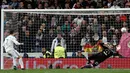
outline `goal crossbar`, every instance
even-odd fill
[[[125,14],[130,14],[130,8],[120,8],[118,9],[2,9],[2,11],[6,12],[21,13],[27,13],[42,14],[48,14],[63,15],[110,15]]]

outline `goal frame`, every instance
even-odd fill
[[[112,13],[121,14],[128,14],[126,13],[130,14],[130,8],[126,8],[112,9],[111,8],[107,9],[101,8],[103,9],[1,9],[1,60],[0,58],[1,62],[1,66],[0,69],[4,69],[4,59],[3,55],[4,49],[3,48],[4,34],[4,16],[5,12],[17,12],[15,13],[19,12],[32,13],[36,13],[49,14],[64,15],[95,15],[93,14],[98,15],[105,15],[105,11],[107,15],[107,11],[109,15],[110,14],[114,14]],[[86,12],[94,12],[95,10],[95,13],[85,13]],[[96,13],[100,11],[103,13]],[[83,12],[84,12],[84,13],[80,13]],[[69,13],[70,12],[72,13]]]

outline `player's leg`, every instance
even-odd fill
[[[13,50],[15,51],[15,55],[17,56],[19,63],[22,69],[24,69],[24,64],[23,63],[22,56],[20,56],[20,54],[17,50]]]
[[[17,70],[17,65],[16,67],[17,61],[16,62],[17,58],[18,57],[15,57],[14,53],[16,53],[12,50],[8,51],[10,52],[7,52],[9,56],[11,56],[13,60],[13,64],[14,70]]]
[[[14,70],[17,70],[17,65],[16,67],[17,62],[17,60],[16,62],[17,58],[13,57],[13,64]]]
[[[105,60],[101,58],[103,57],[102,56],[101,53],[96,53],[98,54],[94,54],[88,58],[88,62],[87,65],[86,65],[82,67],[81,68],[81,69],[86,68],[92,68],[98,65],[103,61]],[[94,62],[91,62],[91,60],[94,60]]]
[[[101,62],[102,61],[96,61],[92,64],[94,68],[95,67],[98,66]]]
[[[106,60],[107,59],[102,57],[94,61],[93,65],[92,63],[93,67],[95,67],[99,65],[99,64]]]
[[[93,68],[93,65],[92,64],[88,64],[82,67],[81,68],[81,69],[88,68]]]
[[[92,63],[94,64],[88,64],[82,67],[81,68],[81,69],[88,68],[94,68],[94,67],[99,65],[102,61],[100,60],[96,60]]]
[[[99,54],[98,52],[97,54],[93,54],[90,56],[88,58],[87,64],[90,64],[92,60],[97,60],[99,57],[100,59]]]
[[[91,60],[95,60],[95,59],[97,55],[96,54],[92,54],[94,55],[89,56],[87,61],[87,65],[81,67],[81,69],[88,68],[93,68],[93,65],[91,64]]]

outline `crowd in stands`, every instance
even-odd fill
[[[6,13],[4,16],[5,34],[4,32],[5,37],[7,36],[10,28],[16,29],[18,31],[18,35],[17,37],[19,41],[24,43],[24,46],[20,46],[18,50],[21,52],[41,52],[42,48],[44,48],[49,51],[52,52],[56,43],[55,39],[58,37],[62,38],[62,40],[61,45],[67,50],[65,51],[74,52],[81,50],[80,51],[85,49],[85,47],[90,48],[98,42],[96,41],[100,39],[105,43],[109,42],[112,44],[116,46],[119,42],[121,35],[120,29],[125,26],[129,32],[130,24],[130,16],[129,14],[121,15],[84,15],[86,16],[80,15],[53,15],[39,14],[19,13]],[[98,8],[129,8],[130,6],[129,0],[2,0],[2,3],[1,8],[8,9],[79,9]]]
[[[79,9],[84,8],[84,9],[88,8],[86,9],[91,8],[129,8],[130,6],[129,0],[2,0],[2,3],[1,8],[10,9]]]
[[[53,53],[53,49],[56,47],[57,41],[59,38],[61,41],[61,45],[67,50],[65,51],[75,52],[80,50],[84,50],[86,46],[86,48],[90,48],[98,42],[96,41],[100,39],[104,42],[102,43],[106,43],[108,42],[114,45],[118,45],[121,35],[121,31],[119,30],[123,27],[127,28],[129,32],[130,24],[130,16],[129,14],[123,15],[89,15],[91,16],[85,15],[86,16],[80,15],[52,15],[38,14],[20,13],[7,13],[5,16],[5,34],[4,32],[5,37],[7,36],[10,28],[16,29],[18,32],[18,36],[16,37],[20,40],[19,41],[24,43],[24,46],[20,46],[20,47],[19,51],[24,52],[41,52],[42,48],[47,48],[45,49]]]

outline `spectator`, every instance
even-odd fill
[[[28,54],[26,53],[24,53],[23,56],[23,58],[29,58]]]
[[[113,37],[111,39],[110,43],[114,46],[116,47],[119,43],[119,41],[117,37],[115,36],[117,35],[113,35]]]
[[[126,22],[127,20],[127,16],[122,14],[121,16],[120,14],[120,21],[122,22]]]
[[[110,21],[108,17],[109,16],[104,16],[104,20],[103,21],[105,25],[106,23],[106,27],[108,23],[109,25]]]
[[[48,3],[44,3],[44,9],[48,9],[49,7],[48,8]]]
[[[27,53],[27,52],[31,52],[33,49],[32,45],[34,44],[30,44],[33,42],[31,42],[30,33],[27,29],[25,32],[25,35],[23,39],[22,40],[22,41],[24,44],[22,48],[22,52]]]
[[[115,25],[114,23],[115,23],[115,16],[112,16],[112,14],[109,18],[108,22],[105,24],[109,24],[110,25],[109,28],[107,25],[108,28],[106,29],[110,28],[110,26],[113,26],[115,27]],[[113,25],[111,24],[114,24],[114,25]]]
[[[82,16],[81,18],[81,15],[78,15],[77,18],[76,18],[72,21],[74,22],[79,26],[80,26],[83,20],[84,20]]]
[[[85,57],[80,50],[79,52],[78,50],[76,58],[85,58]]]
[[[29,20],[29,18],[26,14],[21,21],[22,21],[23,25],[27,25],[27,24]]]
[[[84,8],[90,8],[91,4],[91,0],[87,0],[83,1],[82,5],[83,5]]]
[[[76,2],[73,6],[72,10],[73,9],[78,9],[82,8],[81,4],[79,3],[81,2]]]
[[[94,33],[90,25],[89,24],[86,28],[86,34],[90,35],[88,36],[93,36],[94,34]],[[92,42],[92,37],[89,38],[91,39],[90,42]]]
[[[86,28],[88,24],[87,23],[85,20],[83,20],[80,28],[81,37],[84,37],[84,34],[86,34]]]
[[[113,0],[107,0],[106,5],[109,9],[113,4],[113,1],[112,3]]]
[[[76,56],[76,52],[72,52],[72,58],[76,58],[77,54]]]
[[[126,2],[125,6],[123,7],[127,8],[130,8],[130,2]]]
[[[18,7],[18,3],[17,0],[10,0],[12,1],[8,4],[13,8],[11,9],[16,9]]]
[[[82,50],[84,50],[86,52],[92,52],[92,48],[90,40],[91,40],[89,34],[86,34],[81,40],[81,44],[80,45],[82,46]]]
[[[114,33],[115,29],[115,27],[114,26],[110,26],[110,30],[109,28],[108,33],[110,35],[106,35],[108,36],[108,41],[110,41]]]
[[[9,30],[5,30],[4,35],[4,37],[7,37],[9,34]]]
[[[46,27],[45,23],[42,23],[39,30],[40,30],[42,35],[41,34],[42,38],[41,36],[41,41],[40,45],[41,47],[45,47],[46,45],[46,35],[48,32],[47,28]]]
[[[28,5],[29,4],[33,5],[32,8],[33,9],[37,7],[36,4],[37,2],[34,0],[22,0],[24,3],[26,9]],[[19,2],[21,2],[20,0]]]
[[[11,28],[11,24],[10,21],[11,20],[7,21],[5,25],[5,29],[7,29]]]
[[[100,38],[98,34],[99,33],[94,33],[93,37],[92,35],[93,41],[92,40],[93,44],[96,44]]]
[[[35,9],[43,9],[43,8],[42,4],[38,4],[38,7]]]
[[[54,58],[66,58],[66,53],[65,55],[66,51],[65,53],[65,48],[60,45],[61,44],[60,41],[61,40],[59,40],[56,47],[55,46],[54,53]]]
[[[68,48],[67,51],[71,51],[75,52],[79,50],[81,50],[80,43],[81,35],[79,34],[80,32],[79,28],[74,28],[76,29],[72,29],[67,38],[67,45],[68,43],[67,48]]]
[[[48,23],[47,18],[47,16],[43,14],[40,14],[39,25],[43,24],[41,23],[46,23],[47,24]],[[48,17],[48,19],[49,19],[49,18]],[[48,26],[49,26],[49,25],[48,24]]]
[[[55,9],[61,9],[61,6],[59,2],[61,1],[59,0],[60,1],[56,0],[55,1],[54,3]]]
[[[48,8],[51,9],[55,9],[55,6],[53,4]]]
[[[69,25],[68,21],[64,21],[66,22],[61,26],[63,27],[61,27],[63,32],[67,34],[69,31],[70,33],[71,28],[70,27],[70,23]]]
[[[28,30],[31,30],[33,25],[32,19],[31,21],[30,19],[27,23],[27,25],[26,25]]]
[[[42,23],[40,27],[40,29],[42,32],[42,33],[46,34],[46,30],[47,32],[45,23]]]
[[[54,39],[53,39],[51,47],[51,52],[53,52],[53,51],[56,47],[58,45],[58,41],[59,41],[62,47],[66,49],[66,43],[64,39],[61,34],[61,32],[60,32],[56,35],[58,36]]]
[[[6,0],[2,0],[3,3],[7,4],[7,1]]]
[[[57,26],[57,21],[55,17],[52,17],[51,20],[51,28],[53,28]]]
[[[70,6],[68,2],[67,4],[66,2],[64,10],[65,9],[70,9]]]
[[[83,9],[83,1],[85,0],[78,0],[78,1],[80,4]]]
[[[115,18],[115,23],[114,27],[117,28],[121,28],[121,23],[120,16],[117,15]]]
[[[51,58],[52,57],[52,53],[51,53],[44,48],[42,48],[43,59],[44,58]]]
[[[27,9],[32,9],[32,5],[31,4],[27,4]]]
[[[90,8],[97,8],[97,3],[99,3],[94,0],[91,2],[91,4]]]
[[[7,21],[7,17],[5,13],[4,15],[4,25],[5,25]]]
[[[97,19],[94,19],[93,23],[92,28],[95,34],[96,33],[101,33],[101,28],[100,30],[101,27],[98,23]]]
[[[125,22],[123,22],[122,27],[128,28],[127,25],[127,23]]]
[[[103,31],[108,30],[106,28],[106,24],[102,24],[101,29]]]
[[[71,24],[72,24],[72,16],[70,15],[68,15],[67,18],[68,23]]]
[[[40,48],[42,47],[41,44],[43,37],[44,34],[43,34],[41,29],[39,29],[37,34],[36,35],[36,45],[35,52],[41,52],[42,49]],[[43,45],[43,44],[42,43],[42,45]]]
[[[115,29],[114,33],[118,39],[118,41],[121,37],[121,32],[117,29]]]
[[[65,34],[63,33],[60,26],[57,26],[56,31],[55,29],[55,34],[58,34],[56,33],[61,32],[62,36],[63,35]]]
[[[52,28],[51,30],[50,28],[49,33],[50,34],[43,34],[45,35],[44,39],[45,37],[45,42],[42,42],[46,44],[45,45],[46,50],[51,50],[51,47],[53,39],[55,39],[55,35],[56,36]]]
[[[18,8],[19,9],[25,9],[24,4],[24,2],[20,2]]]
[[[108,43],[108,40],[107,33],[108,32],[104,31],[102,33],[102,41],[104,44]]]
[[[89,8],[114,8],[112,7],[116,8],[114,7],[118,8],[117,7],[121,8],[119,7],[124,8],[128,8],[130,6],[129,1],[125,0],[48,0],[50,1],[46,0],[3,0],[2,3],[2,8],[18,9],[22,7],[19,7],[19,3],[22,2],[23,2],[24,8],[28,8],[26,9],[32,8],[32,9],[34,8],[41,9],[45,8],[43,9],[49,9],[47,8],[54,9],[60,9],[62,8],[67,9],[74,8],[72,9],[77,9],[86,8],[84,9]],[[116,6],[113,5],[118,5]]]
[[[3,9],[7,9],[9,5],[8,6],[6,1],[3,1],[1,7]]]
[[[113,7],[112,5],[111,8],[116,9],[121,8],[118,6],[116,1],[114,1],[113,3]]]
[[[19,28],[19,33],[20,31],[19,35],[19,39],[21,42],[24,41],[25,35],[26,30],[27,32],[27,27],[25,25],[21,25],[21,28]],[[22,48],[24,47],[19,47]]]
[[[38,2],[37,0],[38,4],[45,4],[43,3],[48,2],[48,0],[38,0]]]

